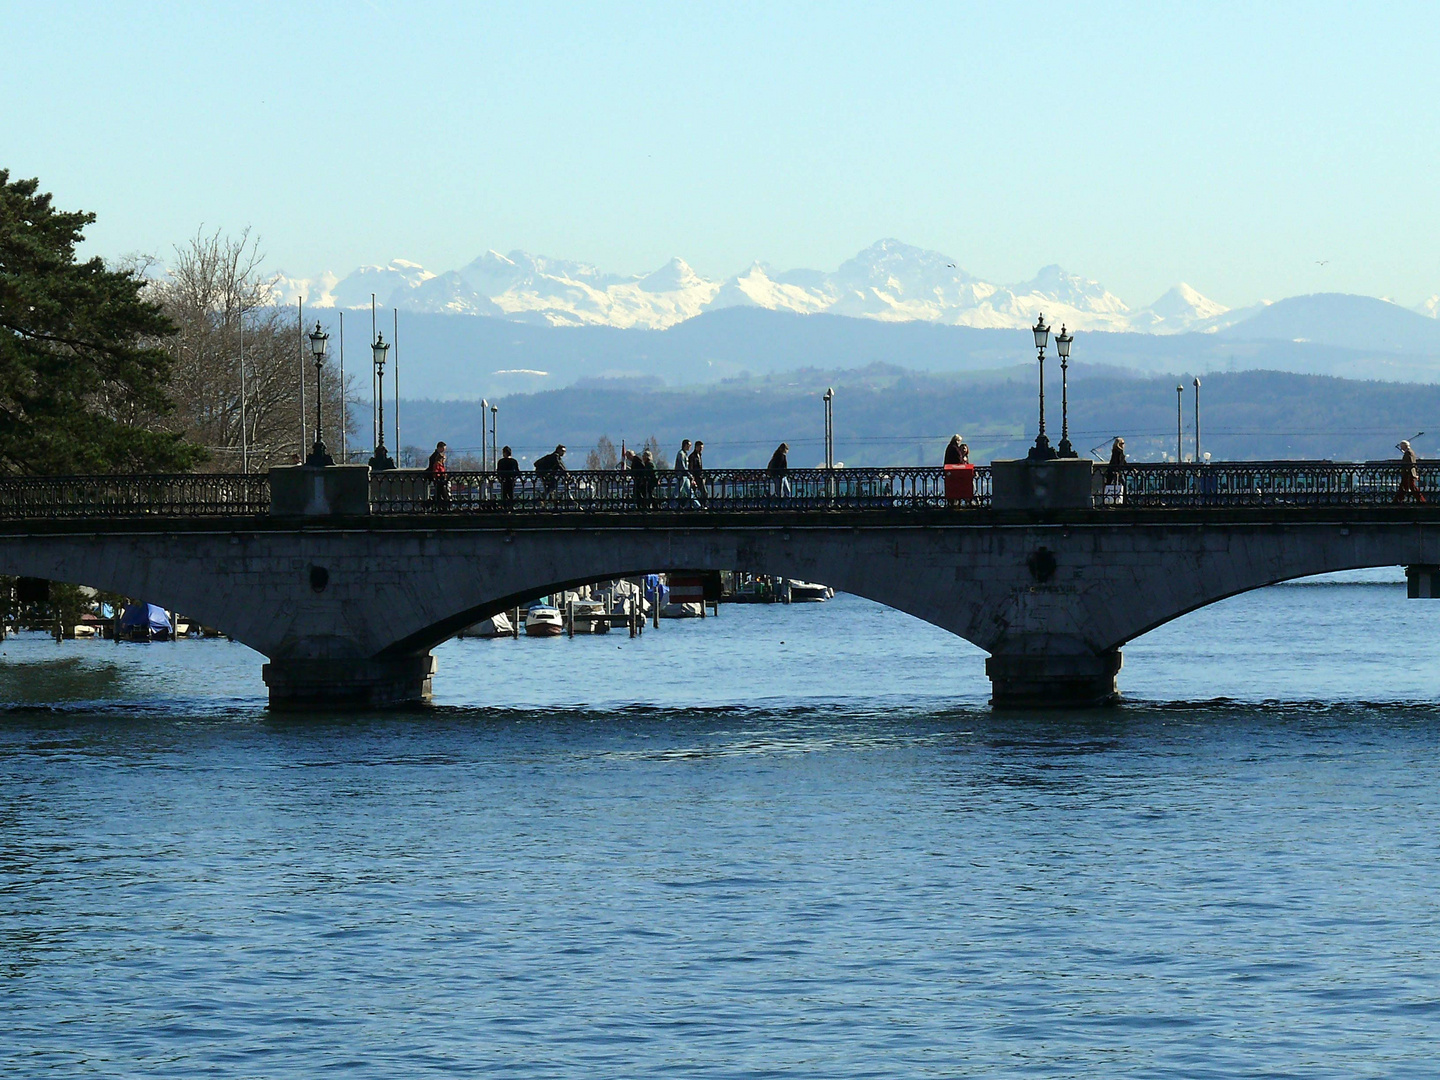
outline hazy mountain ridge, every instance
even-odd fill
[[[835,388],[836,447],[839,459],[850,465],[938,464],[949,436],[959,431],[969,442],[976,461],[1023,456],[1034,437],[1037,415],[1033,364],[983,372],[937,375],[882,368],[793,371],[779,377],[730,381],[703,389],[655,390],[621,384],[575,387],[501,398],[497,434],[526,465],[563,440],[578,462],[601,435],[635,444],[654,434],[669,455],[682,437],[705,439],[707,464],[716,467],[762,467],[781,438],[791,443],[791,464],[810,467],[821,460],[823,425],[820,396],[828,385]],[[1265,371],[1206,374],[1203,378],[1202,449],[1220,460],[1295,458],[1350,460],[1394,458],[1394,442],[1428,426],[1440,403],[1440,385],[1373,382]],[[1138,376],[1081,364],[1071,368],[1069,427],[1079,452],[1106,456],[1111,436],[1124,434],[1132,460],[1151,461],[1176,454],[1175,376]],[[436,441],[446,439],[456,457],[480,450],[482,412],[477,403],[408,399],[401,402],[406,444],[418,462]],[[1195,451],[1190,380],[1186,374],[1185,453]],[[1416,449],[1428,458],[1439,444],[1422,437]]]
[[[1098,282],[1053,265],[1041,269],[1030,281],[1008,285],[987,282],[965,271],[950,256],[887,239],[872,245],[830,273],[803,269],[779,272],[760,262],[722,282],[704,278],[678,257],[650,274],[627,276],[605,273],[593,265],[511,251],[507,256],[490,250],[462,268],[437,274],[407,260],[359,268],[341,279],[327,272],[312,279],[281,278],[276,282],[276,302],[293,302],[298,295],[313,307],[368,308],[372,292],[378,305],[416,312],[491,316],[550,325],[664,329],[708,311],[739,305],[806,314],[822,313],[891,322],[928,322],[943,325],[1012,329],[1030,326],[1041,312],[1058,329],[1175,333],[1219,329],[1228,310],[1182,282],[1148,307],[1134,310]]]

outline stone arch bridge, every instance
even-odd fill
[[[273,707],[372,705],[418,700],[427,694],[434,665],[429,651],[465,625],[562,587],[654,571],[733,570],[818,581],[915,615],[986,649],[995,705],[1096,704],[1114,699],[1124,643],[1205,604],[1279,581],[1329,571],[1392,565],[1411,567],[1412,594],[1429,595],[1440,561],[1440,513],[1433,502],[1395,504],[1396,468],[1305,463],[1131,468],[1107,486],[1085,461],[1018,472],[978,470],[949,493],[941,469],[843,470],[792,473],[789,491],[777,494],[761,473],[707,473],[706,506],[696,508],[666,481],[640,492],[621,474],[572,474],[548,493],[527,475],[509,501],[492,475],[451,475],[448,507],[437,509],[430,486],[417,475],[298,469],[247,477],[66,478],[0,481],[0,573],[87,584],[167,606],[220,629],[268,657],[265,675]],[[1426,470],[1421,487],[1434,493],[1440,479]]]

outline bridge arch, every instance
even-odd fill
[[[94,585],[174,608],[220,629],[270,658],[266,675],[274,704],[407,701],[425,692],[432,666],[428,650],[466,624],[557,588],[643,573],[679,570],[733,570],[818,581],[919,617],[985,649],[997,704],[1089,703],[1114,697],[1122,645],[1139,635],[1207,604],[1272,583],[1329,571],[1393,565],[1440,564],[1440,526],[1380,513],[1318,520],[1185,520],[1170,514],[1124,520],[1100,513],[1069,522],[963,515],[754,523],[718,516],[711,522],[658,517],[651,520],[355,522],[306,526],[258,521],[247,528],[154,529],[142,522],[98,531],[58,525],[0,532],[0,571]]]

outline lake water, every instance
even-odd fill
[[[848,596],[820,605],[745,607],[629,637],[451,642],[440,649],[434,708],[342,719],[267,715],[256,654],[222,641],[139,646],[12,637],[0,649],[0,1070],[3,1076],[413,1077],[469,1075],[531,1077],[1432,1077],[1440,1030],[1440,602],[1409,601],[1392,574],[1276,587],[1230,600],[1168,625],[1125,648],[1124,705],[1099,712],[1040,715],[990,713],[982,653],[930,626]]]

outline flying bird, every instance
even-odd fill
[[[1317,260],[1316,263],[1318,265],[1323,266],[1327,265],[1330,260]]]

